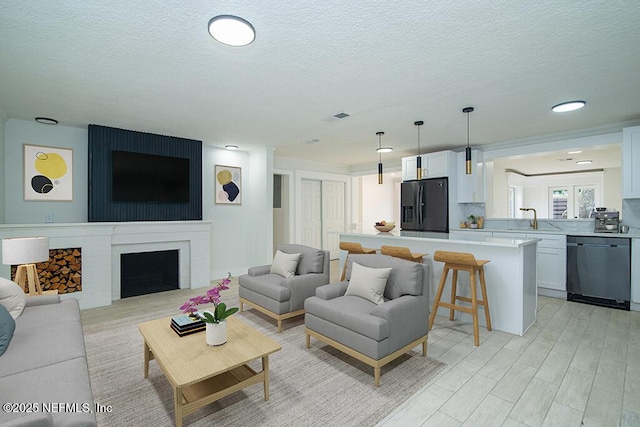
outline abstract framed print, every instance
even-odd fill
[[[73,150],[60,148],[24,144],[24,201],[73,201]]]

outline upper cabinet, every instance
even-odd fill
[[[450,162],[455,159],[456,153],[452,151],[443,151],[439,152],[429,153],[421,155],[422,171],[422,179],[431,178],[449,177],[450,171]],[[417,156],[412,156],[402,158],[402,177],[403,181],[417,179]]]
[[[622,195],[623,199],[633,199],[640,198],[640,126],[625,128],[623,130],[622,155]]]
[[[484,182],[485,173],[484,158],[483,152],[476,150],[472,150],[472,174],[466,174],[465,161],[466,163],[466,155],[464,151],[457,153],[458,194],[458,203],[481,203],[485,202]]]

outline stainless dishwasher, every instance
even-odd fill
[[[631,252],[630,239],[626,238],[575,236],[567,236],[567,300],[592,304],[626,310],[630,310],[630,268]]]

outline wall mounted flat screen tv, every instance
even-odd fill
[[[190,179],[189,175],[190,163],[189,159],[123,151],[112,151],[112,201],[139,202],[174,202],[185,203],[189,202],[190,188]]]

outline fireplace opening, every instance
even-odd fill
[[[160,251],[133,253],[121,254],[121,276],[120,280],[121,294],[121,298],[125,298],[135,296],[177,289],[179,288],[179,250],[167,250],[165,251]]]

